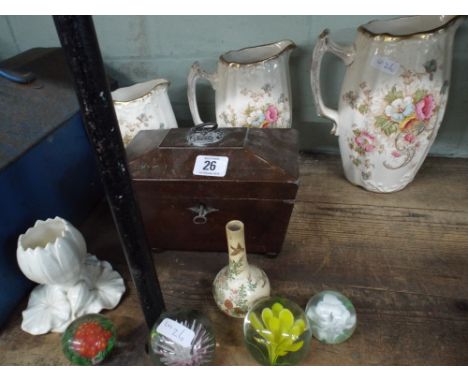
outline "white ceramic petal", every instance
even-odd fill
[[[88,312],[87,307],[94,301],[96,293],[93,291],[85,280],[81,280],[68,290],[67,295],[69,301],[71,306],[72,314],[73,319],[89,313],[97,313],[95,312]]]
[[[61,325],[59,325],[50,330],[51,332],[58,333],[64,333],[67,328],[73,320],[74,319],[71,319],[65,322]]]
[[[71,308],[64,290],[59,287],[47,285],[40,285],[34,289],[30,296],[27,308],[23,313],[22,330],[34,335],[44,334],[50,331],[63,326],[67,324],[71,317]]]
[[[101,273],[101,262],[96,256],[88,254],[87,258],[85,259],[84,266],[82,273],[82,278],[85,277],[90,285],[94,285],[96,281],[99,277]]]
[[[108,262],[102,261],[102,273],[95,286],[97,290],[99,299],[104,309],[112,309],[116,307],[125,291],[125,287],[124,282],[122,278],[119,273],[113,270],[111,266]]]
[[[116,307],[125,291],[125,286],[122,278],[119,273],[112,269],[111,264],[105,261],[100,261],[94,256],[90,256],[85,260],[86,275],[92,288],[96,294],[95,298],[88,308],[89,309],[96,313],[104,309],[112,309]]]

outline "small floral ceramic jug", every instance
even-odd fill
[[[462,21],[461,17],[447,16],[413,16],[381,21],[373,21],[360,27],[354,44],[350,46],[340,46],[331,41],[328,30],[323,31],[313,52],[311,72],[311,84],[318,114],[331,119],[334,124],[332,132],[339,137],[339,144],[345,175],[350,182],[375,192],[391,192],[401,190],[411,182],[424,160],[435,138],[443,117],[446,106],[451,67],[453,41],[457,28]],[[320,84],[320,69],[323,56],[326,52],[331,52],[343,60],[347,68],[341,91],[338,110],[334,110],[325,106],[322,99]]]
[[[265,128],[269,127],[284,128],[291,128],[291,96],[289,72],[289,56],[295,45],[290,39],[279,42],[227,52],[219,57],[217,73],[209,74],[202,70],[198,62],[193,64],[188,77],[188,99],[191,113],[195,125],[203,123],[199,115],[196,98],[196,83],[199,77],[208,80],[215,91],[216,120],[219,127],[244,127]]]
[[[177,128],[177,123],[170,102],[167,91],[169,85],[169,81],[162,79],[155,79],[143,83],[139,83],[128,87],[120,88],[112,92],[112,97],[122,136],[125,145],[128,145],[130,142],[140,130],[164,129]]]

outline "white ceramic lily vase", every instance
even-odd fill
[[[104,309],[112,309],[116,307],[125,291],[124,281],[108,262],[98,260],[95,256],[88,254],[85,241],[80,232],[64,219],[58,217],[44,221],[39,220],[23,234],[19,236],[17,250],[17,262],[22,272],[31,280],[41,285],[36,286],[32,292],[26,309],[23,313],[22,330],[34,335],[44,334],[51,331],[56,332],[63,332],[72,320],[86,314],[97,313]]]
[[[289,72],[289,56],[295,45],[290,39],[260,46],[246,48],[234,51],[230,51],[220,56],[216,73],[210,74],[204,71],[197,61],[193,64],[188,76],[188,101],[193,120],[196,125],[203,123],[199,114],[196,97],[196,83],[199,78],[208,80],[215,91],[216,122],[220,127],[287,128],[291,127],[291,94]]]
[[[381,21],[373,21],[360,27],[353,45],[341,46],[331,41],[328,30],[323,31],[314,49],[311,70],[311,84],[318,114],[331,119],[334,125],[332,132],[339,137],[339,145],[345,176],[352,183],[374,192],[391,192],[401,190],[412,181],[427,155],[440,127],[446,107],[451,69],[453,41],[457,28],[462,21],[461,17],[445,16],[413,16]],[[321,94],[320,81],[320,69],[323,56],[328,51],[342,59],[347,68],[341,90],[338,111],[324,105]]]
[[[167,91],[170,84],[166,79],[155,79],[149,81],[118,89],[112,92],[113,102],[124,144],[126,147],[139,131],[144,130],[164,129],[177,128],[177,124]]]

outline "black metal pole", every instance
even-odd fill
[[[151,251],[144,230],[141,214],[135,199],[127,165],[125,151],[107,82],[100,50],[91,16],[54,16],[55,25],[70,68],[74,79],[76,91],[81,108],[87,132],[96,154],[102,181],[133,281],[137,289],[145,318],[148,326],[152,326],[164,308],[163,298],[152,260]]]

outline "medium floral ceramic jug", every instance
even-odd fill
[[[170,102],[167,91],[170,82],[164,79],[155,79],[143,83],[139,83],[128,87],[120,88],[111,93],[122,136],[125,145],[128,145],[137,133],[141,130],[163,129],[176,128],[177,124]]]
[[[215,91],[216,120],[220,127],[245,127],[264,128],[268,127],[287,128],[291,127],[291,96],[289,72],[289,56],[295,45],[290,39],[279,42],[227,52],[219,57],[217,72],[213,74],[209,74],[202,70],[198,62],[193,64],[188,77],[188,100],[193,120],[196,125],[203,123],[199,115],[196,98],[196,83],[199,78],[208,80]]]
[[[311,84],[318,114],[332,120],[334,124],[332,132],[339,137],[339,144],[345,175],[350,182],[375,192],[391,192],[401,190],[411,182],[424,160],[435,138],[443,117],[446,106],[451,67],[453,41],[456,30],[462,21],[461,17],[447,16],[413,16],[381,21],[373,21],[360,27],[354,44],[350,46],[340,46],[330,40],[328,29],[322,32],[313,53],[311,72]],[[323,56],[328,51],[341,58],[347,67],[341,90],[338,111],[324,105],[321,94],[320,81],[320,69]]]

